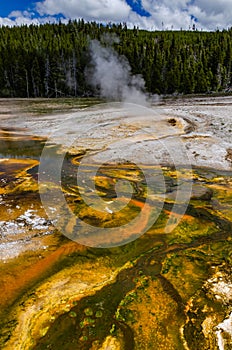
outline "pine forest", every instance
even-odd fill
[[[227,30],[211,32],[202,32],[194,30],[184,31],[162,31],[150,32],[136,28],[128,29],[125,23],[117,25],[113,24],[104,25],[93,22],[89,23],[82,20],[77,20],[66,23],[48,24],[38,26],[34,25],[17,27],[0,27],[0,97],[36,97],[93,96],[98,94],[88,82],[85,72],[90,63],[89,43],[93,39],[101,40],[102,36],[110,34],[118,37],[118,41],[114,42],[113,47],[120,55],[124,55],[129,62],[132,74],[141,74],[145,81],[146,90],[152,94],[187,94],[231,91],[232,81],[232,28]]]

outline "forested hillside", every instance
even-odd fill
[[[184,31],[166,31],[150,32],[136,29],[129,30],[125,24],[104,26],[96,23],[86,23],[82,20],[79,21],[71,21],[67,24],[49,24],[38,26],[33,25],[11,28],[7,27],[0,27],[0,97],[42,97],[83,96],[92,95],[96,93],[85,78],[85,69],[90,63],[89,43],[91,39],[100,39],[104,33],[115,33],[120,40],[113,44],[115,50],[121,55],[125,55],[129,61],[133,74],[142,74],[144,78],[148,92],[161,94],[184,93],[201,93],[211,91],[229,91],[232,85],[231,63],[232,59],[232,29],[222,31],[210,32]]]

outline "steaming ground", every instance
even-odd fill
[[[86,79],[93,88],[100,93],[100,96],[109,100],[129,102],[147,106],[147,95],[145,92],[145,82],[142,76],[138,74],[136,75],[132,75],[130,64],[125,56],[118,54],[113,48],[113,43],[119,42],[119,38],[112,36],[103,36],[102,40],[103,43],[93,39],[90,43],[90,49],[91,65],[85,70]]]
[[[2,111],[0,118],[0,127],[14,127],[24,128],[24,133],[47,136],[56,130],[58,142],[64,143],[71,142],[69,150],[74,153],[86,148],[91,151],[93,161],[104,161],[116,156],[143,164],[158,163],[173,163],[171,148],[175,155],[175,164],[177,159],[180,164],[189,162],[193,165],[228,170],[232,170],[232,97],[209,97],[205,98],[183,98],[172,100],[166,100],[148,109],[140,106],[135,107],[136,113],[127,108],[123,109],[117,104],[98,105],[93,109],[78,111],[72,114],[43,115],[34,117],[28,113],[21,114],[18,108],[17,113],[12,110],[12,114],[4,113],[4,101],[1,101]],[[177,140],[181,140],[181,147],[184,146],[186,159],[183,159],[183,153]],[[6,108],[9,112],[9,102],[6,101]],[[30,104],[30,100],[26,100],[26,104]],[[12,107],[15,100],[11,100]]]

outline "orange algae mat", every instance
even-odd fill
[[[170,233],[164,232],[164,228],[172,210],[173,200],[171,195],[166,197],[163,209],[158,219],[147,232],[137,239],[121,246],[110,248],[93,248],[76,243],[61,234],[49,220],[40,201],[38,190],[38,170],[39,158],[4,158],[0,161],[1,197],[0,207],[1,223],[1,277],[0,281],[1,301],[1,338],[0,343],[2,349],[105,349],[109,348],[116,349],[216,349],[219,341],[221,325],[230,315],[229,311],[230,295],[219,289],[221,282],[230,290],[231,262],[232,253],[231,244],[232,215],[231,208],[232,194],[230,173],[223,174],[195,169],[191,180],[198,184],[187,209],[178,226]],[[138,175],[137,169],[126,170],[122,165],[117,174],[114,169],[103,169],[95,183],[106,203],[113,198],[113,186],[116,178],[128,178],[128,172],[135,189],[140,188],[131,200],[130,207],[111,221],[111,212],[97,218],[101,226],[127,221],[143,209],[145,192],[140,189],[144,186]],[[64,193],[71,209],[84,220],[89,222],[96,219],[92,211],[82,201],[77,188],[67,181],[64,185]],[[177,186],[171,179],[175,178],[175,170],[164,168],[164,172],[172,194]],[[149,207],[159,200],[152,197],[148,204],[144,222],[139,223],[136,229],[141,232],[149,219]],[[224,333],[223,339],[225,348],[230,346],[229,334]],[[73,230],[76,223],[64,222],[65,227],[69,224],[69,231]],[[39,150],[41,140],[36,140]],[[127,231],[129,236],[134,232]],[[176,219],[180,215],[177,210]]]

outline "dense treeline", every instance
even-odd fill
[[[145,80],[147,90],[152,93],[166,94],[179,93],[200,93],[210,91],[225,91],[230,90],[232,83],[231,63],[232,59],[232,28],[221,32],[173,31],[164,31],[150,32],[136,29],[128,30],[125,24],[103,26],[96,23],[86,23],[82,20],[77,21],[71,21],[67,24],[49,24],[38,26],[34,25],[10,28],[6,27],[0,27],[0,97],[49,97],[72,96],[84,96],[94,94],[85,77],[85,69],[91,60],[88,48],[90,39],[100,39],[104,33],[114,33],[120,38],[119,42],[114,44],[114,48],[118,53],[126,56],[132,68],[133,74],[142,74]]]

